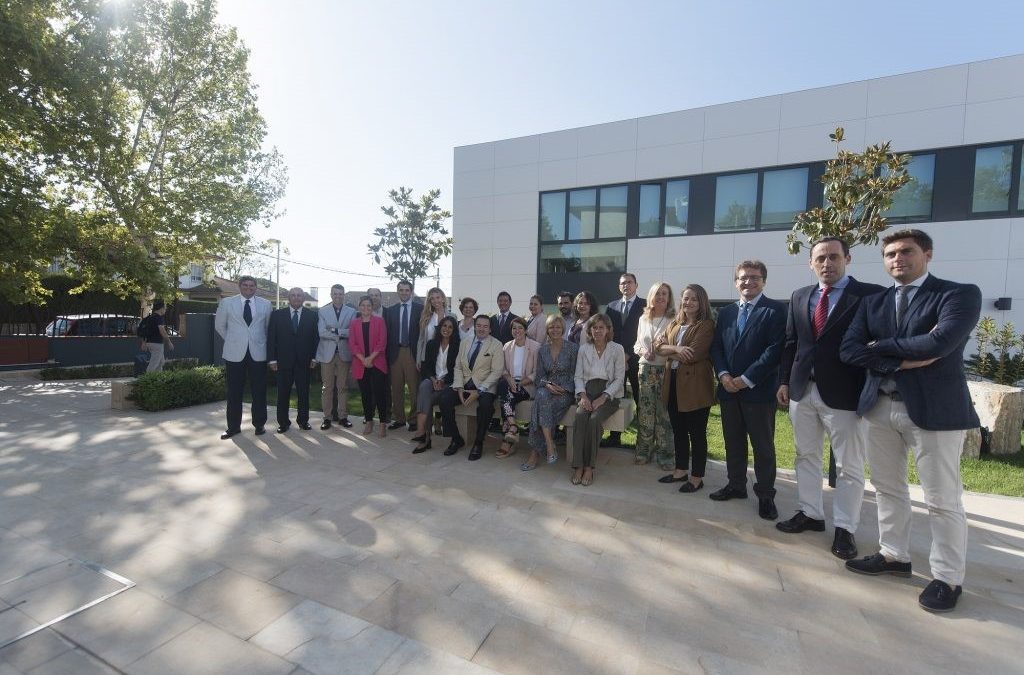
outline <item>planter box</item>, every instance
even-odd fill
[[[132,379],[116,379],[111,381],[111,408],[118,410],[133,410],[138,409],[136,403],[128,398],[132,391],[132,386],[136,380]]]
[[[991,432],[990,450],[992,454],[1004,455],[1019,452],[1021,445],[1021,430],[1024,423],[1024,392],[1021,388],[1003,385],[985,381],[968,381],[968,385],[975,408],[980,420],[980,424]],[[964,456],[978,457],[980,453],[981,433],[977,430],[970,430],[965,438]]]

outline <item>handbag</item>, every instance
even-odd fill
[[[607,386],[608,380],[599,378],[595,378],[586,382],[585,387],[585,391],[588,398],[592,401],[604,394]]]

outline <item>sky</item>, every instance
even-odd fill
[[[278,238],[284,247],[281,286],[318,287],[323,300],[330,285],[341,282],[349,290],[394,286],[366,251],[374,229],[388,220],[381,212],[390,189],[405,185],[418,194],[435,187],[441,190],[440,205],[452,211],[453,151],[455,147],[1011,55],[1023,51],[1024,2],[1020,0],[810,2],[802,0],[548,1],[419,0],[217,0],[219,22],[234,26],[250,51],[249,65],[269,132],[267,142],[282,151],[290,180],[281,206],[287,212],[267,229],[252,230],[255,239]],[[451,260],[440,263],[440,287],[450,292]],[[415,284],[419,295],[435,284],[425,278]]]

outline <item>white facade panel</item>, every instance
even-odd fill
[[[578,162],[578,179],[581,185],[590,185],[619,182],[634,181],[636,176],[636,150],[623,151],[580,158]]]
[[[994,100],[1006,98],[1024,97],[1024,55],[1016,55],[969,64],[969,71],[966,102],[971,103]]]
[[[813,89],[782,95],[781,100],[781,112],[780,125],[783,129],[816,125],[831,125],[833,130],[839,120],[865,117],[867,108],[867,82],[857,82],[848,84]]]
[[[454,148],[454,170],[456,174],[469,171],[476,171],[494,168],[494,143],[485,143],[458,147]]]
[[[479,274],[467,274],[461,271],[453,277],[452,290],[452,307],[456,314],[461,316],[457,310],[459,304],[462,298],[472,297],[482,304],[481,309],[492,304],[486,300],[490,297],[489,291],[492,281],[491,273]],[[455,265],[461,263],[462,256],[456,255],[453,259],[453,270]]]
[[[665,266],[671,268],[684,268],[708,265],[709,261],[721,261],[725,264],[733,265],[734,253],[734,235],[719,234],[721,235],[687,236],[667,237],[658,239],[664,248]]]
[[[494,200],[494,218],[495,222],[510,221],[536,220],[538,216],[538,196],[536,192],[528,192],[503,195],[495,195]]]
[[[524,137],[493,142],[494,150],[494,164],[495,168],[535,163],[539,161],[540,141],[538,136]]]
[[[761,133],[705,140],[703,154],[703,172],[729,171],[777,164],[779,152],[779,130]]]
[[[495,173],[493,169],[484,169],[486,170],[469,171],[458,174],[458,178],[453,183],[453,201],[484,197],[494,194],[494,177]]]
[[[468,226],[460,226],[454,239],[453,248],[454,252],[484,250],[490,250],[494,244],[493,232],[494,228],[494,224],[476,224]]]
[[[578,185],[577,159],[568,159],[543,162],[539,164],[539,190],[545,190],[562,189]]]
[[[650,238],[640,238],[628,240],[627,247],[628,260],[636,261],[645,267],[662,268],[665,263],[665,239],[660,237],[654,237]]]
[[[703,109],[694,109],[639,118],[637,128],[637,148],[646,148],[671,144],[690,143],[704,140],[705,114]]]
[[[453,227],[471,226],[477,224],[494,222],[494,196],[487,196],[453,201]],[[455,185],[458,186],[458,179],[456,175]]]
[[[705,109],[705,139],[713,139],[759,133],[779,129],[782,96],[771,96],[763,98],[711,106]]]
[[[497,168],[494,171],[493,194],[505,194],[521,192],[536,192],[539,187],[539,168],[537,163],[520,165]]]
[[[1020,138],[1024,133],[1022,129],[1022,120],[1024,120],[1024,96],[1020,97],[967,105],[964,133],[964,143],[982,143]]]
[[[780,134],[778,158],[780,165],[816,161],[835,156],[836,147],[829,137],[838,125],[844,128],[844,140],[840,147],[853,151],[858,151],[866,147],[866,119],[852,119],[810,126],[781,129]]]
[[[640,180],[692,175],[702,173],[703,169],[702,157],[703,153],[703,143],[695,142],[642,148],[637,151],[636,167],[636,179]]]
[[[491,258],[492,272],[499,279],[506,276],[527,273],[534,274],[537,266],[537,247],[510,247],[509,243],[522,243],[523,239],[517,238],[510,240],[506,239],[502,245],[500,233],[496,238],[500,244],[493,249]]]
[[[868,82],[868,98],[867,113],[869,117],[882,116],[964,104],[966,99],[968,67],[966,64],[916,72],[872,80]]]
[[[1024,218],[1016,218],[1010,220],[1010,239],[1007,252],[1008,256],[1017,267],[1018,270],[1024,270]]]
[[[633,119],[579,128],[579,154],[580,158],[592,155],[598,155],[635,149],[637,137],[637,120]]]
[[[453,266],[457,262],[460,275],[486,275],[490,276],[492,273],[492,254],[490,250],[481,250],[475,250],[461,251],[453,258]]]
[[[539,135],[539,161],[547,161],[565,159],[576,159],[579,155],[579,129],[566,130],[546,133]]]
[[[867,119],[866,138],[871,143],[887,140],[892,140],[892,151],[903,151],[963,144],[965,105],[954,106],[871,118]]]

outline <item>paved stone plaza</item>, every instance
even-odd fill
[[[689,496],[656,482],[656,467],[634,467],[626,452],[602,451],[594,486],[571,487],[564,462],[522,474],[523,450],[509,460],[495,460],[491,447],[477,463],[441,455],[445,443],[414,457],[405,431],[381,441],[337,429],[253,437],[251,426],[229,442],[217,439],[224,426],[222,403],[155,414],[109,410],[109,382],[42,383],[0,374],[0,643],[108,594],[123,591],[0,651],[0,674],[179,673],[750,673],[1024,673],[1024,500],[969,494],[966,499],[970,528],[967,584],[957,612],[936,617],[917,608],[917,595],[927,582],[929,534],[916,489],[913,580],[852,576],[828,551],[832,532],[784,535],[756,516],[756,501],[713,503],[706,494],[724,482],[724,466],[713,462],[705,490]],[[876,535],[874,493],[868,490],[858,542],[863,553],[873,553]],[[783,471],[777,500],[783,518],[795,510],[795,482]],[[116,574],[104,577],[86,562]]]

